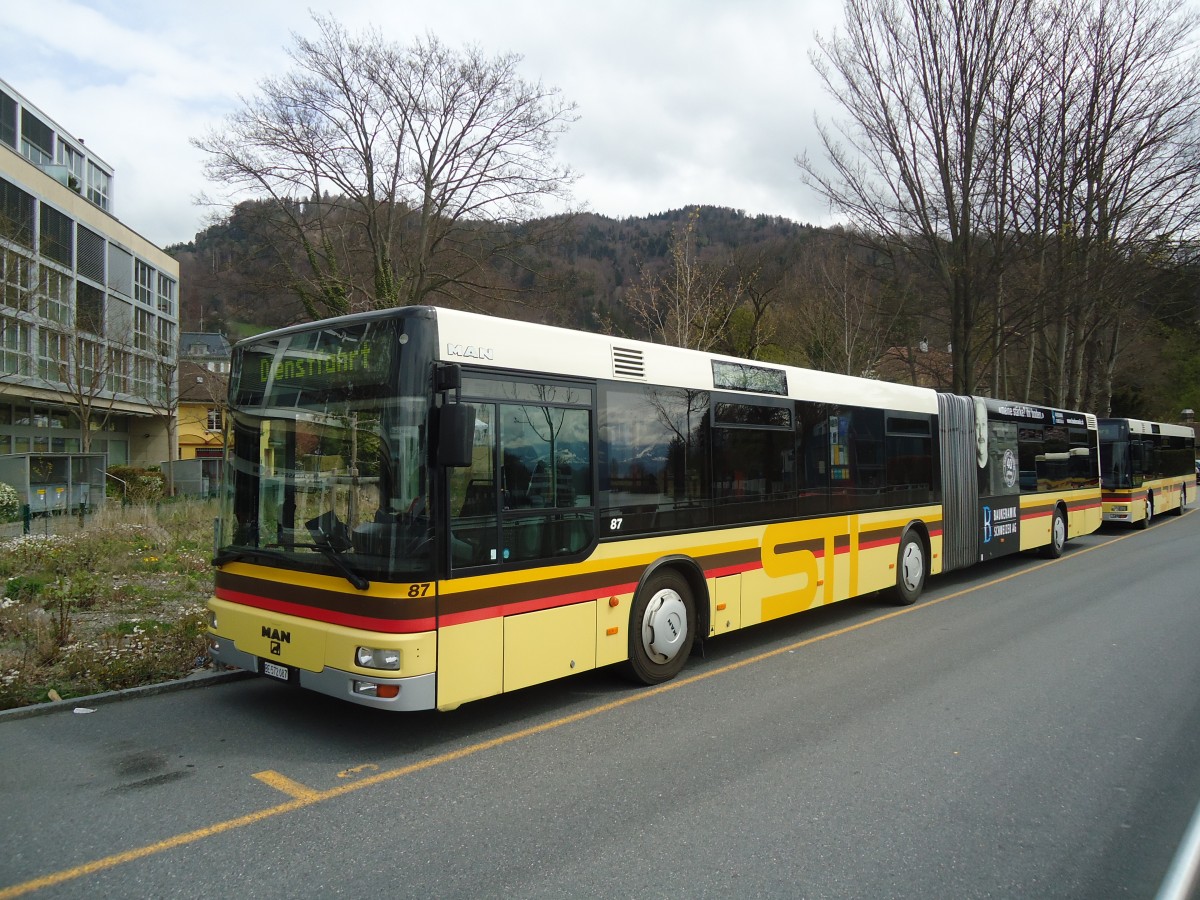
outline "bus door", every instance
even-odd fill
[[[579,555],[591,547],[596,537],[593,458],[591,388],[467,378],[463,388],[476,412],[471,466],[451,470],[449,480],[451,562],[454,571],[491,566],[525,565]]]

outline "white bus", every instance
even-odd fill
[[[615,663],[648,685],[674,677],[699,641],[838,600],[884,590],[902,604],[916,601],[928,576],[1025,549],[1060,555],[1067,540],[1100,527],[1100,495],[1095,418],[1087,414],[984,399],[436,308],[410,306],[283,329],[243,341],[234,350],[223,502],[210,613],[212,659],[355,702],[395,710],[440,709]]]

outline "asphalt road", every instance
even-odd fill
[[[706,897],[915,898],[1154,897],[1200,797],[1200,514],[1161,518],[1146,532],[1107,531],[1072,542],[1061,561],[1004,560],[933,580],[920,604],[900,611],[873,600],[845,603],[712,641],[675,682],[653,690],[629,686],[609,672],[592,673],[441,714],[384,714],[253,679],[24,718],[0,719],[0,898],[13,897]]]

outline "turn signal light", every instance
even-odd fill
[[[377,684],[369,682],[359,681],[354,681],[352,687],[355,694],[364,696],[377,697],[381,699],[392,699],[398,696],[400,692],[400,686],[396,684]]]

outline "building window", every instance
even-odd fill
[[[105,359],[104,349],[100,343],[87,339],[81,338],[76,341],[76,365],[77,387],[87,393],[93,393],[106,386],[106,379],[103,367]]]
[[[77,271],[79,276],[86,278],[102,286],[105,282],[105,239],[100,235],[81,225],[77,225],[76,233],[77,253]]]
[[[149,352],[154,331],[154,324],[155,316],[148,310],[139,307],[134,309],[134,345],[135,349]]]
[[[34,197],[4,179],[0,179],[0,233],[6,241],[16,243],[29,249],[33,249],[34,223]]]
[[[22,109],[21,122],[22,129],[21,140],[21,154],[37,166],[49,165],[53,159],[54,134],[52,129],[35,115],[27,109]]]
[[[6,249],[0,252],[0,282],[3,286],[2,300],[4,304],[15,309],[28,310],[34,291],[32,277],[35,270],[33,261],[14,251]]]
[[[165,319],[158,319],[158,344],[157,351],[158,355],[166,359],[175,359],[176,329],[175,324]]]
[[[111,291],[115,291],[127,297],[133,297],[133,257],[131,253],[114,244],[108,243],[108,252],[107,286]]]
[[[69,358],[69,342],[66,335],[47,328],[41,328],[38,332],[38,377],[49,382],[61,383],[65,374],[65,367]]]
[[[104,291],[81,281],[76,283],[76,322],[79,329],[97,335],[104,335]]]
[[[7,145],[15,150],[17,146],[17,106],[15,98],[11,97],[0,90],[0,141]]]
[[[60,140],[56,149],[57,162],[68,170],[68,187],[78,193],[82,193],[85,175],[85,159],[82,153],[66,143]]]
[[[134,295],[137,301],[151,307],[154,305],[153,294],[154,269],[141,260],[135,260],[134,265],[135,278]]]
[[[69,217],[42,202],[40,206],[40,240],[39,244],[42,255],[69,268],[73,267],[74,262],[73,247],[73,222]]]
[[[211,432],[219,432],[223,430],[223,424],[222,411],[218,408],[211,408],[207,410],[207,430]]]
[[[133,360],[133,375],[132,394],[148,399],[156,395],[154,390],[156,367],[154,361],[146,357],[136,356]]]
[[[5,317],[0,317],[0,369],[4,374],[28,376],[30,372],[30,326],[26,323]]]
[[[38,295],[38,315],[55,322],[64,324],[69,321],[72,304],[72,280],[69,276],[47,266],[42,266]]]
[[[129,393],[130,385],[130,371],[132,355],[128,352],[109,347],[108,352],[108,361],[107,386],[108,390],[114,393]]]
[[[103,209],[108,211],[111,186],[111,176],[93,162],[88,160],[87,199]]]
[[[170,316],[175,316],[175,281],[162,273],[158,273],[158,308],[159,312]]]
[[[113,295],[109,294],[106,300],[106,333],[115,336],[124,346],[131,343],[134,330],[134,309],[132,304]]]

